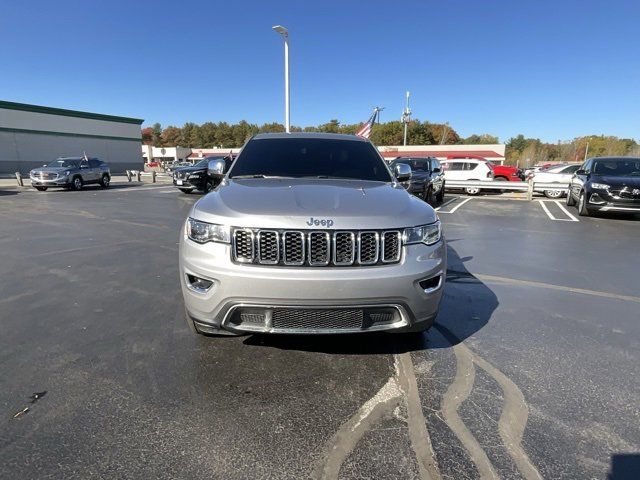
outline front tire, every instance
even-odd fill
[[[469,188],[465,188],[466,193],[471,196],[474,196],[479,194],[480,192],[480,188],[474,187],[467,187]]]
[[[209,178],[207,178],[207,179],[204,186],[203,192],[206,194],[208,193],[215,188],[213,180]]]
[[[76,191],[80,191],[81,190],[83,186],[83,182],[81,177],[79,176],[77,176],[73,178],[72,183],[72,187],[71,188]]]
[[[445,189],[445,184],[443,183],[441,188],[437,195],[436,194],[436,199],[438,203],[442,203],[444,201]]]
[[[433,193],[433,189],[430,187],[425,191],[423,196],[423,200],[430,205],[433,206],[435,205],[435,201]]]
[[[35,186],[35,189],[39,191],[46,191],[48,187],[39,186]]]
[[[578,214],[581,216],[589,216],[590,212],[586,204],[587,202],[587,196],[585,191],[581,191],[578,201]]]
[[[571,188],[570,187],[567,193],[566,202],[567,207],[568,206],[575,206],[576,204],[576,202],[571,192]]]
[[[179,190],[185,194],[191,194],[192,190],[190,189],[186,189],[180,188]]]
[[[105,188],[109,188],[110,184],[110,176],[106,174],[104,174],[101,179],[100,182],[101,187],[107,189]]]

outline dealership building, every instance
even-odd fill
[[[421,145],[399,146],[382,146],[378,147],[381,154],[386,160],[392,160],[399,157],[435,157],[441,160],[457,158],[482,158],[488,160],[497,165],[504,165],[506,145],[502,144],[488,144],[484,145]]]
[[[0,174],[28,173],[30,169],[40,166],[58,157],[79,157],[85,153],[90,157],[95,157],[108,163],[113,173],[120,173],[127,169],[143,169],[143,161],[140,150],[142,119],[108,115],[3,101],[0,101]]]

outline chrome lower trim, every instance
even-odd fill
[[[606,206],[599,209],[602,211],[623,211],[636,212],[640,212],[640,207],[620,207],[610,206]]]
[[[421,280],[422,283],[422,281],[431,279],[437,276],[438,278],[438,284],[434,287],[423,289],[424,293],[429,294],[433,293],[440,289],[443,285],[443,280],[444,276],[442,271],[434,275],[423,280]]]
[[[280,305],[264,304],[240,303],[234,305],[228,309],[221,323],[221,327],[232,331],[236,331],[252,333],[270,333],[293,334],[340,334],[357,333],[389,330],[396,329],[408,326],[410,323],[405,309],[400,304],[361,304],[321,305]],[[367,328],[357,329],[293,329],[273,328],[270,321],[271,317],[270,313],[267,314],[267,318],[264,327],[248,325],[238,327],[234,326],[228,327],[228,320],[237,308],[263,308],[268,310],[268,312],[274,309],[328,309],[351,308],[393,308],[397,310],[401,318],[400,321],[391,324],[372,326]]]

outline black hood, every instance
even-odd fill
[[[173,172],[190,173],[191,173],[199,171],[205,171],[207,170],[207,166],[191,166],[187,167],[182,167],[178,168]]]

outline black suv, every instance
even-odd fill
[[[195,190],[199,190],[206,193],[213,189],[219,183],[220,179],[208,173],[208,165],[210,161],[217,160],[223,160],[225,163],[225,172],[228,171],[233,161],[233,157],[231,155],[224,157],[205,157],[193,166],[183,167],[176,169],[173,174],[173,184],[177,187],[184,193],[189,194]]]
[[[587,216],[597,211],[602,212],[640,213],[640,158],[628,157],[599,157],[587,159],[570,181],[566,203],[570,206],[577,205],[578,213],[583,216]]]
[[[61,187],[80,191],[85,184],[98,184],[105,188],[109,188],[111,175],[108,165],[104,162],[96,158],[78,157],[61,157],[39,168],[30,171],[30,179],[33,187],[40,191],[45,191],[51,187]]]
[[[410,166],[412,170],[412,176],[407,188],[409,192],[421,198],[425,201],[432,205],[442,202],[444,198],[445,184],[444,176],[439,161],[434,157],[417,158],[409,157],[399,157],[392,161],[390,165],[392,169],[398,164],[402,163]]]

